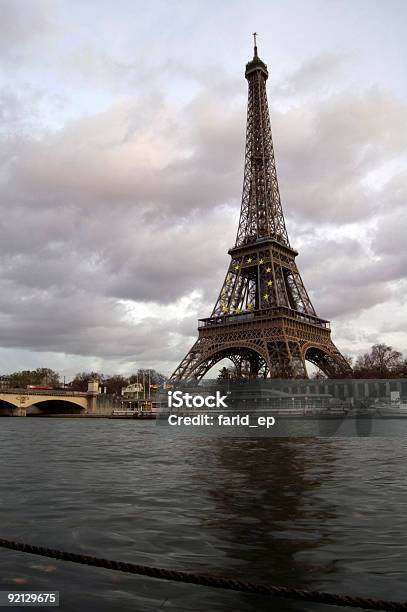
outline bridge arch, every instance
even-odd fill
[[[5,416],[14,416],[18,410],[19,406],[13,402],[2,399],[0,399],[0,417]]]
[[[57,398],[46,398],[35,401],[25,405],[27,415],[33,415],[40,414],[44,415],[49,414],[77,414],[86,411],[86,407],[74,400],[61,398],[55,397]]]
[[[43,392],[39,392],[22,389],[9,390],[0,390],[0,416],[14,415],[23,416],[28,412],[28,414],[53,413],[73,413],[88,412],[90,403],[94,398],[84,393],[66,393],[57,391]]]

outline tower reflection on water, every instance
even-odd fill
[[[221,573],[227,573],[224,567],[233,566],[233,575],[243,580],[259,581],[271,584],[311,589],[320,583],[321,572],[335,572],[335,563],[313,564],[304,560],[304,556],[313,557],[312,551],[321,545],[322,535],[317,526],[335,517],[335,513],[313,501],[313,495],[320,487],[323,480],[330,477],[335,469],[335,445],[332,441],[312,439],[276,439],[258,438],[244,439],[232,438],[220,439],[206,440],[208,469],[204,465],[197,475],[215,507],[215,512],[202,520],[202,529],[211,533],[212,537],[218,534],[224,556],[221,562]],[[288,600],[243,596],[242,610],[301,610],[316,609],[305,604]]]

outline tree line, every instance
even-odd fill
[[[144,385],[144,389],[148,392],[148,384],[160,386],[165,381],[165,377],[154,369],[139,369],[136,373],[126,377],[118,374],[112,375],[108,375],[98,372],[78,372],[73,379],[65,384],[65,387],[74,391],[86,391],[88,387],[88,381],[93,378],[97,378],[103,390],[106,388],[106,393],[111,394],[120,394],[122,388],[130,384],[137,382]],[[31,385],[36,386],[49,386],[55,388],[63,387],[64,383],[59,373],[49,368],[39,368],[32,370],[24,370],[15,372],[1,376],[2,385],[12,388],[26,388]]]
[[[382,343],[373,345],[370,351],[358,357],[353,367],[353,376],[356,378],[398,378],[407,376],[407,358],[403,356],[401,352],[388,345]]]
[[[352,378],[396,378],[407,377],[407,358],[403,356],[401,352],[383,343],[372,345],[369,352],[364,353],[356,358],[355,363],[351,356],[344,356],[353,369]],[[313,378],[326,378],[319,370],[313,376]]]

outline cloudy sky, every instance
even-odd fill
[[[195,339],[197,317],[209,316],[228,265],[227,249],[234,245],[242,188],[247,84],[243,68],[252,55],[251,31],[258,31],[259,55],[269,66],[268,88],[279,180],[290,241],[300,253],[297,262],[318,314],[332,321],[333,339],[344,353],[356,356],[381,340],[407,353],[406,271],[407,267],[407,100],[406,43],[407,4],[404,0],[172,1],[107,0],[0,0],[0,188],[0,373],[43,366],[53,367],[68,377],[86,368],[127,374],[139,367],[153,367],[169,375]]]

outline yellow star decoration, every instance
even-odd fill
[[[237,272],[239,270],[239,266],[237,263],[234,267],[234,268]]]
[[[267,301],[268,301],[269,297],[269,295],[270,294],[266,293],[263,295],[263,299]]]
[[[271,268],[269,267],[267,267],[265,271],[267,272],[265,273],[270,273],[271,272]]]
[[[268,282],[267,280],[267,285],[270,286],[272,286],[273,283],[270,279]]]
[[[260,265],[264,263],[264,259],[262,257],[259,261],[259,263]]]
[[[253,304],[250,304],[246,307],[250,310],[253,309]]]
[[[223,313],[227,314],[229,309],[225,306],[223,306],[222,309]]]
[[[248,264],[252,263],[253,259],[251,257],[247,259],[247,263],[250,263]]]
[[[236,308],[235,311],[236,314],[239,314],[241,312],[240,308]]]

